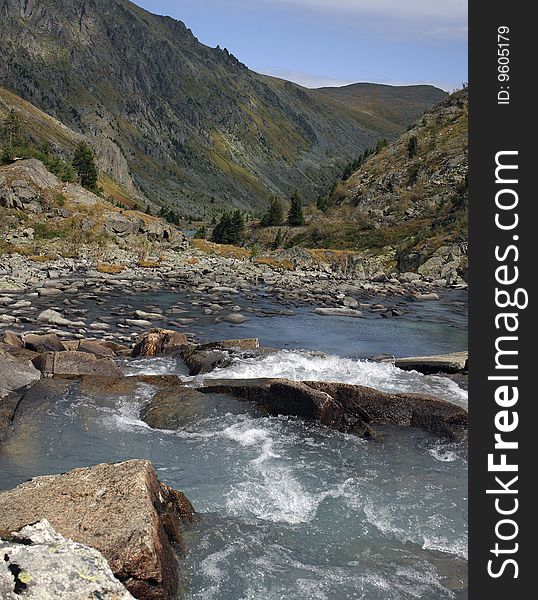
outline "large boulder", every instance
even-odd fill
[[[134,598],[113,574],[107,562],[100,552],[87,546],[72,541],[55,532],[49,522],[45,519],[35,524],[24,527],[20,532],[0,533],[0,552],[4,559],[0,564],[0,597],[6,600],[19,600],[21,596],[30,600],[77,600],[95,598],[103,600],[134,600]]]
[[[464,409],[444,400],[424,395],[402,393],[392,394],[362,386],[337,383],[319,382],[296,382],[285,379],[261,379],[243,380],[214,381],[199,390],[205,393],[227,393],[256,403],[270,415],[288,415],[319,423],[346,433],[353,433],[362,437],[377,437],[375,426],[391,424],[406,427],[417,427],[433,434],[456,440],[464,438],[467,430],[468,414]]]
[[[63,536],[96,549],[106,558],[114,574],[136,598],[143,600],[171,600],[176,599],[179,585],[176,551],[181,548],[183,526],[191,522],[195,514],[190,502],[183,494],[158,481],[150,461],[133,460],[116,464],[102,464],[87,468],[80,468],[61,475],[37,477],[11,490],[0,493],[0,530],[15,531],[46,518],[56,531]]]
[[[39,353],[48,352],[58,352],[66,350],[65,346],[56,334],[26,334],[24,337],[24,345],[26,349]]]
[[[121,377],[122,373],[121,369],[117,366],[111,358],[99,358],[94,355],[87,352],[75,351],[64,351],[60,352],[48,352],[40,355],[33,360],[33,365],[43,373],[49,375],[66,375],[70,376],[91,375],[95,375],[107,377]]]
[[[185,335],[176,331],[163,329],[154,329],[139,337],[132,351],[132,357],[155,356],[161,354],[172,354],[178,352],[184,347],[189,345],[189,340]]]

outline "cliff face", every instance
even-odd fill
[[[254,209],[261,208],[271,194],[287,195],[296,187],[309,197],[327,190],[342,165],[382,137],[391,138],[402,131],[402,121],[420,113],[438,101],[441,91],[431,87],[410,96],[400,110],[392,105],[384,85],[375,90],[381,110],[372,112],[372,87],[363,106],[354,99],[352,108],[330,94],[307,90],[292,83],[256,74],[226,51],[201,45],[184,23],[151,14],[125,0],[0,0],[0,55],[0,83],[94,141],[102,167],[125,186],[134,188],[159,205],[178,207],[188,214],[209,216],[228,204]]]

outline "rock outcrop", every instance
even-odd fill
[[[102,464],[87,468],[75,469],[63,475],[37,477],[11,490],[0,493],[0,531],[15,531],[46,518],[55,530],[63,536],[96,549],[106,558],[114,574],[137,599],[144,600],[175,600],[178,589],[178,573],[176,561],[176,551],[181,549],[183,527],[193,520],[195,513],[188,499],[181,493],[158,481],[150,461],[132,460],[116,464]]]
[[[396,425],[404,427],[416,427],[436,435],[455,440],[463,439],[466,434],[468,418],[467,413],[464,409],[441,399],[418,394],[397,393],[392,394],[366,387],[339,383],[313,382],[296,382],[284,379],[253,379],[244,380],[208,381],[206,386],[199,391],[206,393],[227,393],[254,402],[269,414],[294,416],[321,424],[346,433],[353,433],[362,437],[378,437],[374,426],[383,425]]]
[[[134,598],[113,574],[107,562],[100,552],[90,547],[65,538],[54,530],[45,518],[33,525],[26,526],[18,532],[0,532],[0,552],[4,560],[0,561],[0,597],[5,600],[19,600],[21,596],[30,600],[80,600],[85,599],[116,600],[134,600]]]

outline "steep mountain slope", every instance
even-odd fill
[[[10,91],[0,87],[0,130],[12,110],[17,115],[21,128],[20,135],[31,148],[46,148],[49,155],[56,156],[68,161],[72,159],[76,145],[80,142],[91,143],[98,152],[98,165],[100,173],[99,186],[104,190],[104,195],[127,206],[142,205],[145,201],[135,187],[129,174],[129,168],[125,159],[117,147],[103,138],[87,137],[69,128],[58,120],[52,117]],[[6,149],[7,141],[0,136],[0,153]]]
[[[0,83],[94,141],[101,162],[124,186],[134,186],[152,201],[162,205],[174,205],[199,216],[214,214],[225,202],[256,209],[263,206],[270,194],[288,195],[295,187],[310,196],[329,188],[336,172],[362,149],[371,146],[381,137],[394,137],[407,117],[396,112],[351,109],[333,98],[287,82],[255,74],[225,50],[203,46],[183,23],[148,13],[127,0],[0,0]],[[432,97],[417,97],[414,110],[421,111],[434,103]]]
[[[456,270],[464,270],[466,262],[468,189],[467,184],[468,157],[467,150],[468,115],[468,91],[464,89],[450,95],[437,106],[423,115],[414,126],[397,140],[368,158],[348,180],[338,185],[325,214],[313,215],[305,229],[296,236],[292,243],[313,247],[352,248],[382,254],[402,271],[417,270],[425,272],[434,264],[438,266],[444,261],[457,264]]]

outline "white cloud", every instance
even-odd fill
[[[265,5],[278,5],[292,9],[301,10],[306,14],[324,14],[328,17],[346,19],[348,24],[357,26],[362,29],[370,29],[380,35],[393,40],[417,36],[421,37],[464,38],[467,33],[467,0],[257,0]],[[250,8],[254,8],[253,4],[249,3]]]

